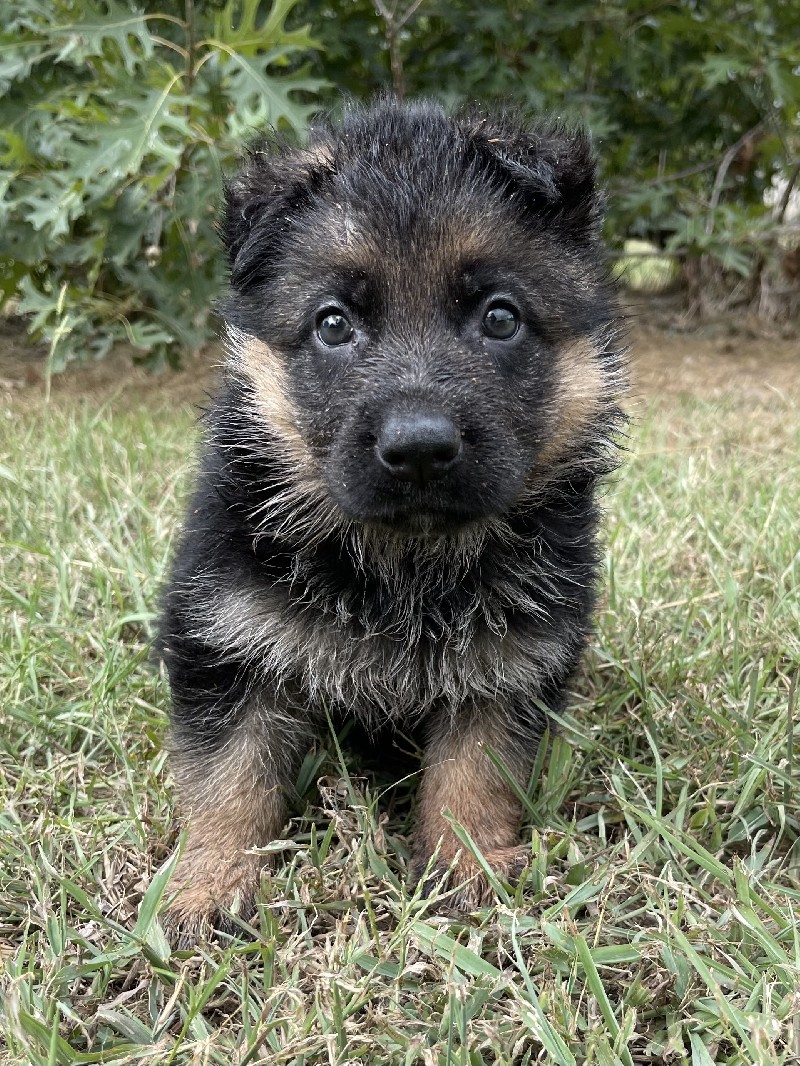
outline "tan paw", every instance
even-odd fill
[[[442,909],[470,913],[488,906],[497,901],[497,895],[485,872],[471,855],[463,851],[452,870],[440,860],[431,873],[426,876],[422,892],[425,897],[429,896],[436,885],[442,883],[443,894],[440,905]],[[526,846],[514,846],[489,850],[482,855],[500,883],[516,884],[530,860],[530,848]],[[421,859],[414,864],[419,876],[424,876],[427,860]]]
[[[247,922],[255,912],[255,901],[260,879],[260,865],[249,861],[224,866],[211,877],[207,867],[199,869],[188,868],[180,863],[168,888],[168,895],[176,895],[162,918],[168,940],[177,950],[188,949],[219,934],[234,935],[240,928],[232,916],[237,915]]]

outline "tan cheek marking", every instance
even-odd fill
[[[538,455],[537,466],[547,465],[559,459],[580,441],[585,430],[604,405],[608,389],[608,385],[596,348],[590,338],[579,338],[558,349],[556,364],[556,386],[552,409],[552,431]]]
[[[307,473],[316,468],[312,455],[299,429],[297,413],[289,395],[285,370],[277,353],[265,343],[259,339],[243,335],[233,336],[233,366],[243,373],[252,383],[258,408],[265,421],[280,439],[286,449],[288,461],[301,471]]]

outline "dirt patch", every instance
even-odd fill
[[[141,353],[128,345],[119,345],[103,360],[71,365],[65,372],[47,377],[47,349],[42,345],[31,344],[19,319],[0,319],[0,405],[6,409],[26,410],[49,402],[67,406],[74,403],[125,408],[142,404],[171,408],[203,404],[214,385],[222,355],[222,345],[209,345],[196,355],[185,357],[180,370],[152,370],[141,364]]]
[[[793,406],[800,398],[800,339],[796,336],[769,335],[743,323],[722,322],[692,330],[676,328],[639,307],[632,321],[630,335],[634,402],[659,405],[662,399],[701,395],[709,399],[740,398],[749,404],[768,405],[783,401]],[[49,402],[129,407],[141,404],[169,408],[202,405],[213,387],[222,357],[221,345],[209,345],[198,355],[185,358],[182,370],[154,372],[136,364],[137,352],[121,345],[105,360],[73,367],[49,380]],[[19,320],[0,320],[0,405],[7,410],[21,411],[42,405],[47,399],[46,349],[30,343]]]
[[[634,394],[656,401],[662,396],[693,395],[711,399],[737,397],[747,400],[768,403],[780,398],[791,400],[800,398],[800,339],[760,335],[746,328],[734,333],[721,329],[716,336],[706,330],[689,333],[636,324],[631,336],[631,356]]]

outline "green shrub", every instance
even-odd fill
[[[285,22],[297,0],[276,0],[268,12],[258,0],[230,0],[222,7],[184,5],[143,11],[131,0],[18,0],[7,7],[0,45],[0,295],[17,300],[19,312],[29,315],[32,332],[49,339],[51,369],[61,369],[71,359],[103,356],[115,341],[125,339],[154,359],[175,360],[181,349],[194,349],[207,338],[209,309],[221,288],[223,266],[213,225],[223,172],[253,130],[267,123],[295,134],[302,133],[322,82],[301,65],[317,46],[306,28],[287,30]]]

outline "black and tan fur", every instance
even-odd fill
[[[225,308],[229,354],[220,391],[209,409],[200,472],[163,608],[159,645],[172,683],[173,768],[190,834],[174,883],[174,921],[193,935],[233,905],[250,906],[261,868],[256,850],[282,832],[286,795],[301,758],[328,717],[359,720],[381,745],[399,728],[420,730],[426,743],[415,843],[415,868],[419,874],[437,850],[442,869],[455,860],[455,901],[468,908],[486,898],[486,880],[462,854],[443,812],[450,810],[497,870],[511,877],[525,858],[517,845],[520,805],[485,751],[490,745],[524,786],[547,720],[541,705],[557,710],[589,636],[598,573],[596,485],[612,467],[623,375],[612,296],[605,281],[599,242],[600,209],[592,153],[585,137],[551,124],[529,126],[506,117],[448,116],[435,104],[400,105],[389,101],[348,113],[339,127],[321,125],[301,151],[267,139],[255,147],[227,189],[222,232],[231,263],[231,294]],[[414,464],[430,433],[458,435],[426,465]],[[498,315],[517,327],[513,337],[490,332]],[[329,340],[350,326],[347,342]]]

